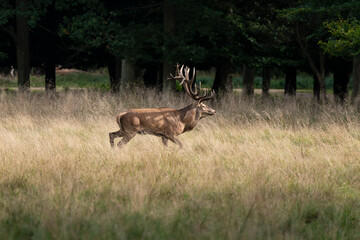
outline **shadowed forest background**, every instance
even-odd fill
[[[242,88],[243,97],[250,100],[254,94],[254,88],[261,88],[263,97],[269,97],[269,88],[284,89],[285,95],[295,96],[297,88],[310,90],[318,101],[327,101],[326,90],[333,93],[336,101],[341,102],[349,100],[354,103],[358,95],[360,69],[359,53],[360,49],[359,2],[351,0],[327,1],[198,1],[185,0],[175,1],[170,0],[158,1],[77,1],[21,0],[11,1],[1,0],[0,7],[0,65],[2,73],[0,83],[1,87],[12,87],[16,81],[20,91],[28,91],[30,86],[45,86],[46,91],[51,92],[56,90],[56,85],[62,85],[61,76],[56,75],[56,69],[102,70],[104,76],[80,80],[80,86],[92,86],[116,93],[137,86],[157,89],[161,91],[174,91],[177,87],[175,81],[168,79],[169,73],[174,72],[176,63],[182,63],[203,71],[197,76],[205,87],[214,89],[219,95],[232,94],[234,88]],[[73,79],[75,88],[79,78]],[[30,74],[38,76],[31,79]]]
[[[355,0],[248,1],[184,0],[139,0],[125,1],[75,0],[0,0],[0,239],[260,239],[360,239],[360,126],[359,103],[360,59],[360,2]],[[214,89],[217,95],[207,103],[217,114],[200,120],[194,129],[181,135],[182,149],[174,144],[164,147],[159,137],[148,135],[137,136],[123,148],[110,149],[109,133],[120,129],[114,116],[129,109],[167,107],[177,109],[185,107],[193,101],[170,76],[177,63],[196,68],[196,81],[209,90]]]

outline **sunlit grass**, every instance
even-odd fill
[[[97,92],[61,93],[55,100],[38,95],[21,96],[0,93],[0,239],[137,239],[141,238],[166,239],[360,239],[360,141],[359,114],[350,107],[318,106],[304,100],[296,102],[275,101],[267,103],[243,103],[238,97],[210,103],[217,111],[218,115],[201,120],[195,129],[178,137],[184,144],[183,150],[172,144],[167,148],[163,147],[160,138],[152,136],[137,136],[122,149],[111,150],[107,134],[118,129],[115,119],[116,114],[129,108],[166,106],[180,108],[191,102],[186,96],[155,95],[152,91],[140,91],[127,95],[113,96]]]

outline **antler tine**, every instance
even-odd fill
[[[185,76],[187,81],[189,81],[189,76],[190,68],[186,66],[185,71]]]
[[[190,82],[190,86],[193,86],[193,84],[195,80],[196,70],[194,66],[193,70],[193,74]],[[195,94],[199,94],[197,92],[196,86],[196,82],[195,84]]]
[[[192,75],[191,83],[193,83],[195,79],[196,71],[195,67],[193,67],[193,77]]]
[[[204,91],[204,95],[200,97],[202,98],[206,97],[208,93],[208,91],[206,88]],[[199,83],[199,93],[201,93],[201,80]]]
[[[180,64],[176,64],[176,75],[174,76],[170,74],[172,78],[176,79],[180,79],[183,81],[179,84],[183,86],[188,95],[194,99],[195,100],[199,102],[207,100],[213,97],[215,93],[213,90],[209,96],[208,97],[208,92],[206,88],[203,96],[198,96],[201,92],[201,81],[199,84],[199,89],[197,86],[195,81],[196,71],[195,67],[194,66],[193,71],[191,79],[189,78],[190,72],[190,68],[186,66],[182,65],[180,69],[179,68]],[[193,88],[193,84],[195,85]]]
[[[190,88],[192,89],[193,84],[195,80],[196,70],[194,66],[193,70],[193,74],[190,82]],[[192,93],[196,96],[198,96],[200,92],[199,90],[199,93],[196,87],[196,81],[195,84],[195,92]]]
[[[188,93],[192,98],[196,97],[198,94],[197,90],[196,88],[194,93],[193,88],[192,86],[193,82],[192,80],[194,79],[193,77],[191,81],[189,78],[190,68],[186,66],[185,65],[185,69],[181,68],[183,69],[180,70],[183,81],[181,82],[181,86],[185,81],[185,85],[183,85]],[[184,75],[185,73],[185,77]],[[197,100],[196,98],[195,100]]]
[[[180,64],[177,63],[176,66],[176,70],[175,74],[178,75],[179,75],[179,68]]]
[[[190,91],[192,96],[195,97],[199,95],[199,91],[198,93],[196,86],[196,82],[195,84],[195,88],[193,91],[193,85],[195,78],[195,73],[193,73],[193,75],[190,81],[189,77],[190,69],[191,68],[187,68],[186,77],[188,85]]]
[[[177,64],[176,67],[176,69],[175,76],[172,75],[172,73],[170,73],[170,76],[175,79],[179,79],[183,78],[182,75],[179,74],[181,70],[180,69],[179,71],[179,66],[181,65]],[[184,67],[182,65],[182,68],[181,69]]]
[[[183,71],[184,65],[182,65],[182,66],[179,72],[178,71],[179,78],[182,78],[182,80],[180,84],[181,86],[185,81],[186,83],[186,77],[184,77]]]
[[[200,97],[199,102],[200,103],[203,101],[208,100],[214,97],[215,93],[215,92],[213,89],[208,97],[207,94],[207,92],[205,93],[203,97]]]

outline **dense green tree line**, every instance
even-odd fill
[[[357,98],[360,78],[359,41],[360,2],[353,0],[303,0],[299,1],[259,0],[255,1],[211,0],[135,0],[129,1],[101,0],[0,0],[0,65],[4,68],[14,65],[17,69],[19,90],[28,91],[30,84],[29,75],[31,67],[42,67],[45,73],[45,87],[50,93],[56,89],[55,65],[85,69],[91,67],[107,67],[109,71],[110,90],[114,93],[142,81],[147,86],[169,91],[176,89],[174,81],[168,79],[169,73],[173,71],[175,64],[179,62],[202,69],[216,68],[213,88],[219,95],[231,93],[233,88],[232,73],[243,72],[243,96],[247,99],[254,95],[254,73],[262,72],[263,80],[263,96],[268,98],[271,74],[274,69],[285,72],[284,94],[292,96],[296,94],[296,71],[305,71],[314,76],[314,97],[320,101],[327,102],[325,78],[330,72],[334,75],[334,95],[340,102],[345,100],[348,92],[349,75],[353,72],[353,88],[351,100],[355,103]]]

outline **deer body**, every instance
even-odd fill
[[[200,99],[195,99],[196,98],[198,94],[188,91],[188,86],[185,87],[189,95],[196,100],[200,100],[181,109],[177,110],[169,108],[134,109],[122,113],[117,116],[116,120],[120,128],[120,131],[109,133],[110,143],[113,148],[114,144],[114,139],[118,137],[123,137],[117,146],[121,147],[131,140],[136,134],[150,134],[161,137],[164,145],[167,146],[168,139],[182,147],[182,143],[177,138],[177,136],[194,128],[200,119],[206,116],[215,114],[215,111],[200,101],[211,98],[204,96]],[[187,73],[187,79],[182,74],[181,76],[189,82]]]

